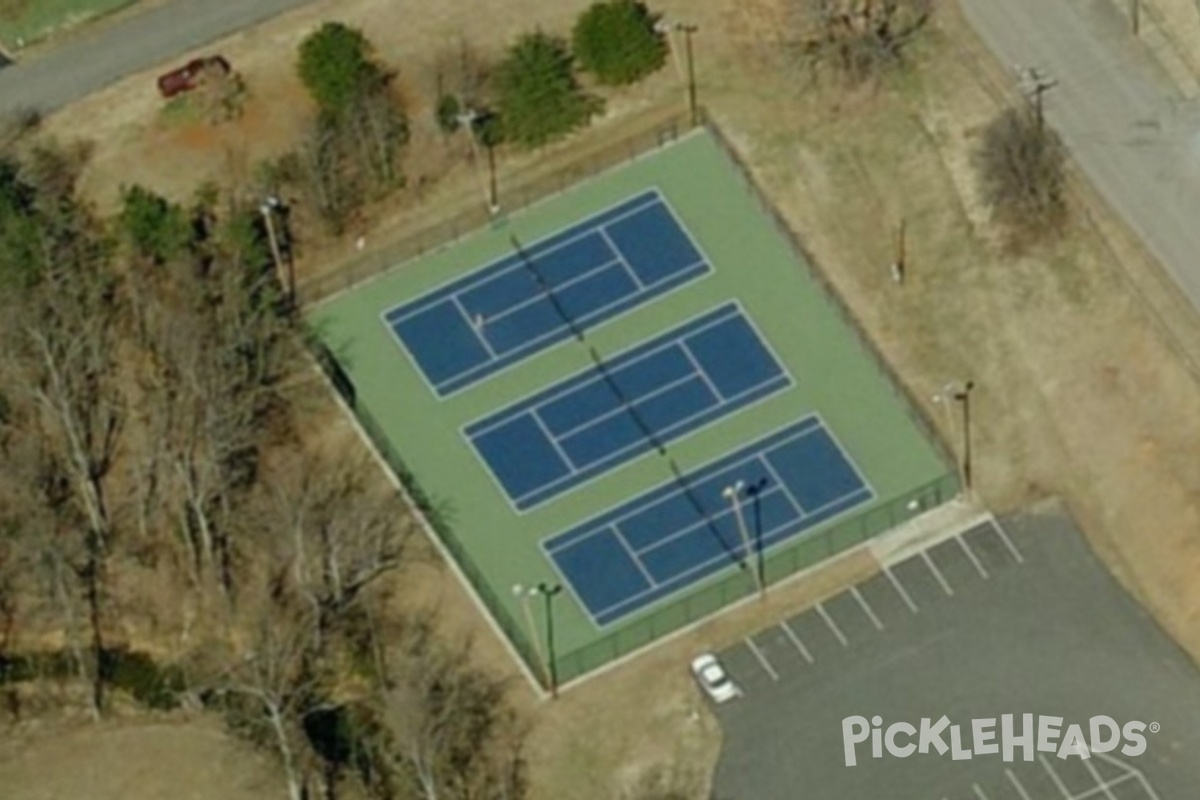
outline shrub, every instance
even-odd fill
[[[326,23],[300,43],[298,71],[301,80],[321,110],[337,115],[345,111],[363,97],[377,91],[384,83],[384,71],[369,55],[370,45],[361,31],[339,23]]]
[[[504,139],[529,147],[537,147],[585,125],[593,114],[598,113],[603,106],[599,99],[584,92],[575,79],[572,69],[572,58],[565,43],[560,39],[538,31],[521,37],[509,50],[496,75],[502,135]]]
[[[624,85],[634,83],[663,66],[667,56],[667,45],[663,36],[655,30],[655,16],[650,13],[644,4],[635,0],[604,0],[589,7],[578,19],[574,28],[572,41],[574,53],[582,68],[594,74],[601,83],[611,85]]]
[[[1065,218],[1066,209],[1064,192],[1065,166],[1063,150],[1054,134],[1039,121],[1036,114],[1027,108],[1014,108],[1004,112],[987,126],[975,158],[981,194],[992,209],[996,220],[1007,228],[1011,244],[1020,245],[1040,239],[1057,230]]]

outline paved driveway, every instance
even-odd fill
[[[284,11],[307,4],[312,0],[175,0],[167,4],[130,17],[114,25],[103,25],[28,63],[17,63],[0,71],[0,114],[27,107],[49,112],[107,86],[125,76],[164,63],[190,50],[259,23]]]
[[[1045,95],[1046,118],[1062,138],[1090,180],[1139,235],[1196,306],[1200,307],[1200,226],[1194,221],[1200,204],[1200,104],[1184,98],[1129,33],[1129,23],[1116,6],[1129,0],[959,0],[968,20],[1002,64],[1036,68],[1058,82]]]
[[[716,776],[716,797],[724,800],[1154,800],[1194,797],[1200,770],[1194,757],[1200,742],[1200,673],[1097,562],[1068,518],[1042,515],[977,526],[892,566],[882,574],[784,622],[753,635],[720,656],[746,696],[717,710],[725,736]],[[1001,755],[978,754],[957,761],[948,753],[873,758],[870,740],[856,746],[856,765],[846,766],[842,724],[848,717],[880,718],[883,730],[895,722],[937,721],[944,715],[961,727],[961,748],[972,750],[973,719],[998,719],[1013,714],[1019,734],[1024,714],[1064,717],[1059,743],[1070,724],[1081,724],[1087,737],[1091,717],[1105,714],[1122,726],[1134,720],[1147,724],[1143,754],[1097,753],[1087,760],[1040,751],[1006,762]]]

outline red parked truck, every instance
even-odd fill
[[[170,98],[178,94],[195,89],[208,76],[215,75],[228,75],[231,67],[224,57],[218,55],[193,59],[185,65],[160,76],[157,82],[160,94],[165,98]]]

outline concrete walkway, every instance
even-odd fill
[[[1044,96],[1046,117],[1073,154],[1079,166],[1115,210],[1126,219],[1196,307],[1200,307],[1200,105],[1187,85],[1180,85],[1143,42],[1131,36],[1128,19],[1116,0],[959,0],[966,17],[1000,62],[1022,68],[1032,67],[1057,82]]]

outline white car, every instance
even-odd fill
[[[715,656],[711,654],[703,654],[694,659],[691,665],[691,671],[705,693],[716,703],[723,703],[741,696],[743,692],[731,679]]]

